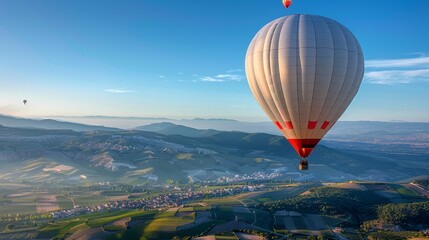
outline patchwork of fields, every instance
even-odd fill
[[[122,190],[102,191],[98,190],[67,194],[31,190],[29,185],[15,184],[4,184],[0,185],[4,193],[0,199],[0,214],[3,220],[0,224],[0,239],[30,238],[41,239],[121,239],[170,239],[174,237],[185,238],[189,236],[207,236],[199,239],[238,239],[239,236],[251,239],[260,239],[262,235],[270,235],[282,238],[292,234],[296,236],[321,235],[333,237],[336,233],[331,230],[343,224],[353,224],[353,216],[325,216],[320,214],[308,212],[298,212],[285,209],[273,211],[263,206],[281,201],[302,197],[306,198],[315,194],[314,189],[337,189],[341,191],[355,191],[365,193],[373,193],[392,203],[403,203],[417,201],[428,201],[409,184],[351,182],[322,184],[318,183],[302,184],[284,184],[272,185],[270,190],[262,190],[221,197],[207,198],[181,206],[149,210],[134,209],[108,210],[69,217],[62,219],[49,219],[49,212],[60,209],[71,209],[78,206],[88,206],[127,199],[155,197],[157,193],[128,193]],[[222,189],[222,186],[209,186],[211,190]],[[13,222],[16,226],[12,229],[8,223]],[[33,219],[25,216],[39,216]]]

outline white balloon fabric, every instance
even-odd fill
[[[362,50],[356,38],[346,27],[331,19],[321,16],[297,14],[276,19],[262,28],[253,39],[248,49],[246,57],[246,73],[249,85],[254,95],[261,107],[288,140],[302,158],[306,158],[321,139],[342,115],[358,91],[363,77],[364,69],[364,62]]]

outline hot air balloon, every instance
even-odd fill
[[[27,100],[24,99],[23,102],[24,106],[25,104],[26,106]]]
[[[285,9],[289,8],[290,4],[291,6],[292,0],[281,0],[283,1],[283,5],[287,8]]]
[[[345,27],[336,21],[321,16],[296,14],[277,19],[264,26],[254,37],[247,51],[246,58],[246,73],[249,85],[257,101],[268,116],[290,143],[301,158],[300,165],[301,170],[309,169],[307,158],[318,143],[344,112],[357,93],[363,77],[364,67],[364,61],[361,47],[354,35]]]

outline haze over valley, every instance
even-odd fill
[[[4,116],[0,117],[2,147],[0,151],[0,161],[4,167],[0,172],[1,180],[51,182],[117,182],[136,185],[143,180],[163,185],[168,179],[184,183],[191,181],[222,181],[222,179],[243,179],[250,176],[263,178],[299,181],[340,181],[351,180],[398,181],[428,174],[429,166],[427,161],[429,138],[429,124],[425,123],[344,122],[339,122],[316,149],[310,159],[311,167],[308,172],[300,172],[297,168],[298,159],[294,150],[282,136],[259,133],[247,133],[236,131],[226,131],[211,129],[198,129],[167,122],[155,123],[128,130],[45,120],[19,119]],[[186,122],[205,122],[214,128],[226,122],[241,123],[233,120],[209,120],[197,119]],[[18,128],[10,126],[22,126]]]

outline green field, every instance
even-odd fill
[[[75,221],[70,221],[58,223],[50,224],[42,229],[40,231],[38,235],[37,236],[38,239],[55,238],[60,239],[64,237],[71,229],[85,222],[84,220],[73,220]]]
[[[179,216],[168,216],[160,214],[152,221],[148,225],[144,230],[143,239],[162,239],[171,238],[174,234],[178,226],[180,226],[191,223],[195,222],[195,212],[188,215],[177,217]]]
[[[33,214],[37,213],[36,204],[35,205],[36,197],[33,192],[21,192],[19,186],[25,186],[27,185],[15,184],[6,184],[2,183],[0,186],[6,189],[0,189],[0,216],[5,216],[12,215],[10,216],[22,215]],[[7,188],[14,188],[18,188],[13,190]]]
[[[81,206],[94,206],[94,205],[106,203],[108,200],[106,196],[101,195],[94,192],[88,192],[90,193],[74,196],[72,196],[73,199],[76,205]]]
[[[211,206],[215,205],[230,206],[235,206],[255,204],[270,202],[294,197],[304,192],[313,187],[320,185],[321,184],[309,184],[307,185],[298,186],[290,185],[285,185],[285,188],[281,189],[282,190],[268,191],[252,192],[244,193],[232,196],[228,196],[215,198],[205,199],[202,201],[206,204]]]
[[[129,217],[134,218],[132,217],[143,218],[151,218],[155,215],[154,211],[133,210],[119,214],[117,213],[115,214],[110,216],[93,218],[88,219],[87,224],[88,226],[93,227],[100,227],[106,224],[125,218]]]
[[[396,191],[397,193],[401,194],[402,197],[408,197],[417,198],[422,197],[410,189],[402,185],[398,184],[389,184],[389,188],[390,187]]]
[[[280,190],[274,191],[270,191],[262,194],[254,198],[255,201],[259,203],[271,202],[272,201],[282,200],[293,197],[304,192],[308,190],[308,188],[306,187],[299,187],[301,188],[295,187],[297,188],[287,188]]]
[[[59,195],[60,196],[56,196],[57,202],[60,208],[63,209],[72,209],[74,206],[72,200],[67,197]]]
[[[185,224],[192,223],[194,220],[195,213],[190,216],[176,217],[169,217],[157,218],[152,221],[145,230],[145,231],[150,232],[162,231],[163,232],[175,232],[177,227]]]
[[[111,225],[104,226],[111,223],[128,217],[141,219],[142,218],[152,219],[157,211],[126,210],[128,211],[116,211],[101,213],[97,213],[84,215],[55,223],[51,223],[47,225],[42,228],[37,236],[38,239],[52,238],[61,239],[67,234],[88,228],[89,227],[94,228],[103,226],[105,230],[110,231],[121,231],[126,229],[124,227]]]
[[[169,209],[165,211],[160,213],[160,214],[157,215],[157,218],[170,217],[174,217],[176,215],[177,211],[177,209]]]
[[[211,206],[213,205],[232,206],[237,206],[243,205],[237,198],[241,195],[236,195],[238,196],[224,197],[217,198],[205,199],[203,201],[204,203]]]
[[[194,207],[183,207],[178,210],[180,212],[185,212],[194,211]]]
[[[36,214],[37,212],[35,203],[28,202],[30,203],[24,205],[20,205],[23,203],[9,203],[5,204],[0,202],[0,216],[6,216],[10,215],[12,216],[21,215]]]

